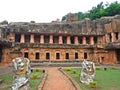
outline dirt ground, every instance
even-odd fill
[[[75,88],[66,76],[63,75],[58,69],[59,68],[45,68],[46,72],[47,70],[48,76],[44,86],[43,90],[75,90]]]
[[[1,66],[0,69],[0,74],[5,74],[13,72],[13,67],[9,66]]]

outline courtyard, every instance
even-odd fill
[[[91,86],[83,84],[80,81],[81,67],[43,67],[37,68],[39,67],[32,69],[35,70],[31,73],[30,86],[30,90],[120,90],[120,74],[120,70],[119,66],[96,66],[96,71],[95,80],[97,84],[95,88],[92,88]],[[8,90],[10,87],[12,82],[13,74],[11,68],[12,67],[1,67],[0,72],[0,77],[3,81],[2,85],[1,83],[0,86],[0,90]],[[43,83],[41,89],[40,87],[41,83],[43,82],[43,77],[45,73],[46,74],[47,74],[45,81],[44,79],[44,85]],[[35,73],[39,73],[37,78],[33,75],[31,75]],[[45,70],[45,71],[43,74],[43,70]],[[106,67],[106,69],[103,68]],[[63,72],[65,73],[62,73]]]

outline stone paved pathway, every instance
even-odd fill
[[[13,70],[13,68],[8,66],[1,66],[0,69],[0,74],[4,74],[11,73]]]
[[[48,75],[47,79],[44,86],[43,90],[75,90],[75,88],[66,76],[63,75],[58,69],[59,68],[46,68]]]

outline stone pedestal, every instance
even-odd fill
[[[30,90],[30,86],[29,83],[28,83],[24,85],[19,88],[18,90]]]
[[[80,79],[81,82],[87,85],[89,85],[90,82],[93,82],[95,75],[95,64],[94,63],[90,61],[84,60],[82,64],[82,67]]]
[[[30,60],[26,58],[20,57],[13,59],[12,61],[14,73],[13,78],[11,89],[14,90],[29,90],[29,86],[30,72],[31,72],[30,69]]]

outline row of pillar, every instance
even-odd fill
[[[120,38],[120,33],[117,34],[113,32],[109,34],[106,34],[106,41],[109,42],[117,42],[115,41],[120,39],[119,36]]]
[[[21,43],[25,43],[25,35],[23,34],[21,34],[21,38],[20,41]],[[74,44],[77,45],[79,44],[78,37],[79,36],[75,36],[74,39]],[[68,36],[67,35],[66,44],[71,44],[71,39],[70,38],[72,37]],[[31,34],[30,37],[30,43],[34,43],[34,34]],[[44,44],[44,35],[40,35],[40,43],[43,44]],[[86,39],[86,37],[84,35],[82,38],[82,44],[85,44],[83,45],[87,44]],[[58,43],[60,44],[63,44],[63,38],[60,34],[59,39]],[[92,35],[90,38],[90,44],[93,45],[94,45],[94,37]],[[53,35],[50,35],[49,42],[51,44],[53,44]]]

